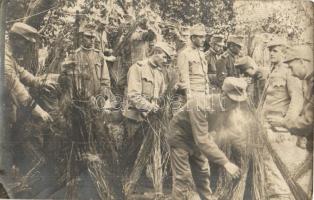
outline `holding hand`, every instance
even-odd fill
[[[239,167],[234,164],[230,162],[227,162],[224,166],[224,167],[228,173],[233,177],[231,178],[239,178],[241,173]]]
[[[53,120],[51,116],[38,105],[37,104],[33,110],[32,109],[32,114],[37,117],[38,117],[45,122],[52,122]]]

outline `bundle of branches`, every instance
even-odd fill
[[[253,199],[260,200],[265,199],[264,184],[264,168],[262,160],[262,140],[258,134],[258,125],[254,119],[247,104],[246,104],[226,114],[222,119],[224,120],[224,124],[217,134],[217,139],[221,149],[226,153],[227,157],[240,167],[242,173],[240,178],[236,180],[232,180],[230,176],[227,175],[225,171],[220,169],[215,194],[220,200],[227,199]]]

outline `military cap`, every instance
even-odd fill
[[[238,45],[238,46],[243,47],[242,39],[239,37],[234,35],[230,35],[228,38],[227,43],[232,43]]]
[[[15,33],[23,37],[27,40],[32,42],[36,42],[36,38],[37,39],[39,35],[37,30],[33,27],[26,24],[25,23],[17,22],[18,23],[14,23],[10,30],[11,33]]]
[[[200,24],[195,24],[192,28],[191,26],[190,32],[191,37],[193,35],[201,36],[205,36],[206,34],[206,30],[204,25],[199,23]]]
[[[211,43],[215,43],[223,46],[224,44],[224,36],[220,34],[215,34],[211,36],[210,41]]]
[[[155,44],[155,48],[159,48],[163,50],[169,57],[172,57],[174,55],[174,51],[172,49],[167,43],[163,42],[158,42]]]
[[[273,39],[268,43],[267,48],[270,49],[276,46],[282,46],[287,47],[287,43],[284,39],[280,38],[275,38]]]
[[[235,65],[235,67],[239,68],[243,70],[246,70],[250,68],[257,68],[257,64],[255,62],[252,58],[248,56],[243,56],[245,57],[242,57],[236,60]]]
[[[94,25],[90,24],[86,24],[82,26],[81,26],[79,30],[80,33],[83,33],[83,35],[90,36],[96,36],[95,27]]]
[[[311,48],[307,48],[303,46],[298,46],[288,50],[290,51],[288,51],[286,58],[283,63],[288,63],[292,61],[297,59],[301,59],[309,61],[313,61],[313,52]]]
[[[222,90],[226,93],[229,98],[235,101],[240,102],[245,101],[247,98],[246,87],[247,89],[247,82],[242,78],[231,77],[227,77],[224,81],[223,83]]]

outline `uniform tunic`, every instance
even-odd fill
[[[235,64],[234,66],[235,60],[235,55],[229,50],[227,50],[216,63],[217,72],[217,76],[220,86],[222,86],[223,82],[226,77],[238,77],[240,76],[240,72],[239,69],[235,68]]]
[[[110,78],[108,68],[105,60],[103,55],[100,51],[92,49],[88,49],[81,47],[76,50],[75,55],[75,59],[78,63],[77,66],[78,74],[82,75],[82,82],[79,82],[78,84],[79,89],[85,98],[88,98],[92,96],[96,96],[102,94],[107,89],[105,88],[110,88]]]
[[[177,66],[178,64],[180,82],[179,83],[181,89],[186,90],[187,93],[192,94],[208,94],[209,92],[209,82],[207,74],[207,63],[204,52],[201,51],[201,50],[194,47],[188,46],[178,55]]]
[[[127,100],[127,104],[124,112],[124,116],[131,119],[138,121],[142,121],[144,120],[141,114],[143,112],[148,112],[152,110],[154,106],[155,101],[164,93],[165,89],[165,83],[163,75],[161,69],[153,64],[147,59],[143,61],[139,61],[130,67],[128,74]]]

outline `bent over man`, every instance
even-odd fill
[[[225,154],[219,148],[213,140],[213,135],[215,131],[214,125],[220,114],[236,108],[239,103],[245,101],[247,97],[245,92],[247,85],[243,79],[231,77],[225,79],[223,87],[224,94],[203,95],[203,98],[192,99],[184,106],[182,110],[175,115],[171,121],[169,132],[167,135],[167,140],[170,147],[170,152],[171,164],[173,175],[173,183],[172,196],[173,200],[192,199],[199,199],[199,195],[201,199],[207,200],[211,199],[211,195],[208,160],[222,166],[234,177],[238,177],[240,172],[238,167],[229,161]],[[198,191],[198,195],[194,191]]]

